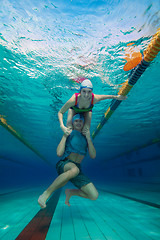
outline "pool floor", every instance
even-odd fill
[[[64,204],[65,198],[64,187],[61,192],[59,190],[54,193],[47,203],[47,208],[42,210],[39,206],[37,202],[38,197],[44,189],[40,188],[29,189],[22,189],[4,194],[0,194],[0,239],[5,240],[13,240],[17,239],[28,240],[30,239],[35,240],[52,240],[80,240],[84,239],[101,240],[153,240],[160,240],[160,196],[159,192],[151,190],[148,188],[140,191],[135,187],[129,188],[129,186],[125,185],[117,187],[107,185],[109,186],[98,186],[99,197],[95,202],[87,199],[73,196],[70,202],[72,207],[69,207]]]

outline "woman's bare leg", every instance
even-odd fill
[[[73,178],[78,175],[79,171],[79,170],[75,164],[73,163],[67,163],[64,167],[64,173],[63,173],[57,177],[44,193],[39,197],[38,202],[42,209],[46,207],[46,202],[53,192],[58,189],[62,187],[72,178]]]
[[[92,200],[96,200],[98,197],[98,193],[94,185],[92,184],[94,183],[90,183],[84,186],[80,189],[66,189],[65,191],[66,197],[65,204],[69,206],[70,206],[69,199],[73,196],[77,196],[85,198]]]
[[[91,110],[90,112],[88,112],[84,113],[85,123],[82,130],[82,133],[84,133],[89,129],[90,129],[92,114]]]

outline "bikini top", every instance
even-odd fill
[[[84,108],[80,109],[79,106],[78,99],[78,95],[81,93],[75,93],[76,100],[75,101],[75,106],[71,107],[74,111],[75,110],[76,113],[79,113],[92,111],[93,105],[94,107],[93,102],[94,98],[94,94],[92,92],[92,98],[90,104],[91,105],[87,108]]]
[[[87,142],[86,137],[82,135],[79,131],[75,130],[73,130],[69,136],[68,136],[65,147],[65,151],[62,157],[62,160],[69,156],[71,152],[72,153],[77,153],[81,155],[86,155],[87,153],[87,146],[88,146]]]

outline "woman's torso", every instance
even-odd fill
[[[82,108],[86,109],[90,107],[92,99],[92,95],[88,100],[82,100],[81,98],[81,94],[80,94],[76,97],[78,98],[77,101],[77,105],[81,110]]]
[[[71,107],[74,111],[75,110],[76,113],[85,112],[92,111],[94,98],[94,94],[92,92],[92,96],[89,99],[85,100],[84,101],[81,97],[81,94],[79,93],[75,93],[75,105]]]

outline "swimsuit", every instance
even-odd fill
[[[72,109],[77,113],[87,112],[92,111],[93,105],[94,107],[93,102],[94,98],[94,94],[92,92],[92,99],[89,107],[88,108],[84,108],[80,109],[79,106],[78,99],[78,95],[81,93],[75,93],[76,100],[75,101],[75,106],[71,107],[71,109]]]
[[[91,183],[90,179],[84,175],[81,169],[81,165],[67,158],[70,154],[71,153],[77,153],[81,155],[86,155],[87,151],[87,141],[85,137],[79,132],[75,130],[74,129],[67,139],[65,147],[65,151],[60,161],[58,163],[57,161],[56,168],[57,172],[59,175],[63,173],[64,173],[64,168],[65,164],[69,163],[69,162],[73,163],[77,166],[79,170],[79,174],[75,177],[69,180],[78,188],[81,189],[81,187],[89,183]]]
[[[69,163],[69,162],[73,163],[77,166],[79,170],[79,174],[75,177],[69,180],[76,186],[76,187],[80,189],[84,186],[92,182],[91,181],[86,175],[84,175],[81,169],[81,165],[80,164],[73,161],[67,158],[63,159],[65,160],[61,160],[56,164],[56,168],[58,175],[59,175],[63,173],[64,173],[64,168],[65,164]]]

